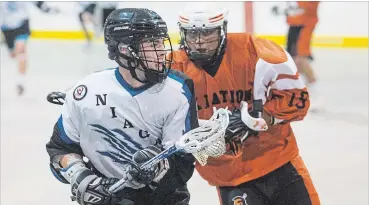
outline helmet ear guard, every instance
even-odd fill
[[[148,78],[146,72],[152,71],[150,70],[152,69],[147,69],[142,60],[138,57],[137,52],[133,49],[131,45],[126,45],[122,43],[117,43],[116,46],[108,46],[109,54],[112,57],[111,60],[115,60],[118,64],[120,66],[130,71],[132,77],[136,79],[138,81],[142,83],[153,82],[157,82],[152,80],[154,80],[154,78]],[[145,73],[146,81],[141,79],[137,76],[136,69],[138,69],[139,64],[140,65],[145,69],[139,69],[141,70]],[[121,60],[121,59],[125,59],[126,63]]]
[[[107,46],[108,50],[108,56],[110,60],[114,60],[115,61],[122,67],[129,69],[131,69],[129,65],[130,64],[134,61],[134,60],[128,49],[128,45],[125,45],[121,43],[114,41],[116,42],[112,42]],[[128,64],[126,65],[119,59],[122,58],[126,60]],[[127,48],[122,48],[125,47]]]

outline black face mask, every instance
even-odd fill
[[[215,60],[213,59],[217,56],[221,42],[221,28],[207,29],[181,29],[181,36],[184,42],[185,47],[189,58],[196,63],[201,65],[210,64]],[[206,44],[213,44],[216,43],[216,45],[213,49],[209,49],[204,46]],[[190,48],[195,46],[197,48]],[[201,41],[198,40],[201,39]]]

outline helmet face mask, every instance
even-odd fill
[[[116,61],[120,66],[130,71],[132,77],[142,83],[152,83],[150,84],[160,83],[164,81],[171,67],[172,59],[167,59],[167,53],[171,53],[173,51],[166,24],[156,13],[147,9],[120,9],[112,12],[107,19],[104,28],[104,32],[105,42],[108,46],[109,54],[109,58]]]
[[[227,20],[228,10],[224,8],[221,8],[214,4],[207,2],[198,2],[194,3],[189,3],[179,15],[179,20],[178,24],[181,36],[181,43],[189,58],[195,63],[201,65],[212,65],[223,56],[219,54],[224,53],[226,41]]]
[[[158,37],[156,38],[146,38],[141,40],[138,51],[138,56],[140,60],[144,63],[146,68],[149,69],[156,71],[160,71],[159,72],[163,70],[163,65],[168,64],[166,57],[166,54],[171,51],[171,48],[167,49],[165,44],[168,43],[170,46],[169,39],[169,38]]]
[[[185,46],[186,46],[187,53],[191,59],[205,64],[212,61],[217,54],[222,41],[221,33],[221,29],[219,26],[218,28],[202,29],[189,29],[181,28],[181,37]]]

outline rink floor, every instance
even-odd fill
[[[46,100],[47,93],[56,90],[64,90],[75,83],[78,79],[91,72],[102,69],[116,66],[113,61],[108,60],[105,46],[101,43],[96,44],[87,53],[83,48],[83,41],[50,41],[30,40],[29,45],[29,69],[25,96],[21,97],[16,96],[14,82],[16,71],[16,63],[10,60],[5,46],[1,44],[1,187],[1,205],[60,205],[77,204],[70,201],[70,187],[57,181],[50,172],[48,165],[49,161],[45,146],[51,135],[54,124],[60,115],[60,107],[50,104]],[[316,59],[313,65],[319,78],[319,93],[322,98],[322,106],[326,109],[318,114],[309,113],[303,122],[293,123],[294,129],[301,153],[309,170],[321,199],[322,205],[368,205],[368,49],[335,49],[321,48],[312,50]],[[215,188],[211,187],[195,173],[194,177],[189,181],[189,188],[192,195],[191,204],[196,205],[204,204],[208,205],[219,204]]]

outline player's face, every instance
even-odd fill
[[[166,47],[165,46],[165,42],[163,38],[158,38],[154,39],[150,38],[149,39],[145,39],[141,42],[139,51],[139,55],[141,59],[143,59],[144,62],[147,68],[160,71],[163,70],[163,65],[167,51]]]
[[[188,46],[191,50],[206,54],[213,55],[217,50],[220,42],[220,30],[218,29],[204,29],[200,30],[196,29],[197,30],[187,30],[185,33],[185,40]]]

